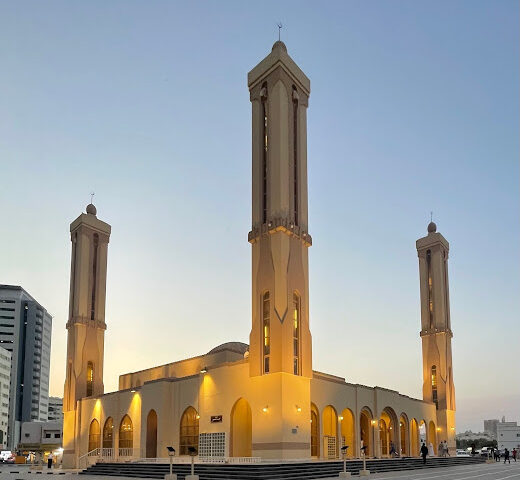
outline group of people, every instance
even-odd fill
[[[518,454],[516,449],[514,447],[511,452],[506,448],[505,447],[504,454],[504,463],[508,462],[509,464],[510,462],[510,457],[511,455],[513,459],[516,463],[517,456]],[[494,458],[496,462],[500,462],[501,456],[501,452],[497,449],[492,449],[492,453]]]
[[[426,462],[426,457],[435,455],[432,442],[430,442],[428,448],[423,441],[420,451],[421,456],[423,459],[423,464],[427,463]],[[438,455],[441,457],[446,457],[446,455],[450,456],[449,452],[449,448],[446,439],[439,444],[438,449]]]

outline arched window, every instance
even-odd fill
[[[113,447],[113,421],[112,417],[108,417],[106,421],[105,422],[103,430],[103,448],[110,449],[114,448]]]
[[[151,409],[147,417],[147,423],[146,446],[146,458],[157,458],[157,415],[154,409]]]
[[[262,308],[263,330],[263,360],[264,358],[263,367],[264,373],[269,373],[270,369],[270,295],[269,290],[263,294],[262,299]]]
[[[190,406],[184,412],[181,418],[180,427],[180,442],[179,440],[180,455],[189,455],[189,447],[194,447],[198,452],[199,430],[199,416],[194,408]]]
[[[299,201],[298,196],[299,193],[298,188],[298,103],[299,97],[298,92],[295,86],[293,84],[292,90],[293,112],[293,192],[294,214],[294,221],[297,226],[299,222],[298,211],[298,205]]]
[[[267,167],[268,143],[268,127],[267,104],[267,82],[262,85],[260,96],[261,98],[263,126],[262,127],[263,148],[262,159],[262,223],[267,223],[267,174],[268,176]]]
[[[431,256],[431,250],[427,250],[426,254],[427,266],[428,288],[428,303],[430,322],[430,328],[433,328],[434,324],[433,311],[433,283],[432,279]]]
[[[120,425],[119,434],[119,449],[133,449],[133,425],[131,420],[129,416],[125,415],[122,420]],[[131,456],[129,455],[121,455],[124,456]]]
[[[319,419],[319,413],[317,407],[313,404],[311,404],[311,416],[310,420],[311,424],[311,457],[319,457],[320,453],[320,449],[319,448],[320,444],[319,439],[320,434]]]
[[[99,447],[100,441],[100,427],[99,423],[97,419],[93,419],[90,425],[89,430],[88,452],[91,452]]]
[[[431,367],[431,375],[432,395],[432,400],[435,404],[437,409],[438,408],[438,404],[437,383],[437,376],[436,367],[435,365]]]
[[[91,304],[91,320],[95,320],[95,306],[96,298],[97,276],[97,271],[98,251],[99,235],[95,232],[93,240],[93,256],[92,277],[92,281]]]
[[[300,297],[296,291],[293,294],[293,372],[296,376],[300,374],[300,333]]]
[[[88,397],[93,395],[94,372],[93,364],[90,360],[87,364],[87,370],[86,375],[87,373],[86,392],[86,396]]]

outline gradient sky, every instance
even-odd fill
[[[113,225],[108,266],[105,366],[105,391],[115,390],[119,374],[201,354],[228,340],[248,341],[250,326],[250,189],[251,164],[250,105],[245,74],[269,53],[277,34],[276,21],[281,21],[288,52],[312,81],[308,115],[309,229],[315,243],[310,250],[310,298],[314,369],[346,377],[346,381],[393,388],[411,396],[422,396],[418,264],[414,240],[425,235],[431,209],[439,230],[450,242],[450,276],[454,374],[457,398],[458,430],[482,429],[482,418],[520,419],[520,380],[518,371],[520,266],[519,189],[519,5],[517,1],[273,1],[253,2],[91,1],[0,1],[0,283],[22,285],[54,315],[51,366],[51,394],[63,395],[70,260],[69,224],[83,211],[93,189],[99,218]]]

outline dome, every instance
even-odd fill
[[[437,229],[437,228],[436,224],[432,221],[428,226],[427,229],[428,233],[435,233]]]
[[[273,51],[278,48],[282,49],[283,51],[287,53],[287,48],[285,44],[281,41],[279,40],[273,44],[272,51]]]
[[[86,213],[89,214],[94,215],[94,217],[97,213],[96,207],[91,203],[86,207]]]
[[[228,342],[226,343],[225,343],[215,347],[208,352],[208,354],[211,354],[227,350],[229,350],[233,351],[237,353],[244,354],[249,349],[249,345],[246,344],[241,342]]]

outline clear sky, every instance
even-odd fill
[[[22,285],[54,315],[51,367],[51,394],[63,395],[70,260],[69,223],[83,211],[93,190],[99,218],[112,224],[108,271],[105,366],[105,391],[116,389],[119,374],[208,352],[215,345],[232,340],[247,342],[250,328],[250,190],[251,162],[250,105],[245,74],[269,53],[277,34],[276,21],[283,22],[282,36],[289,53],[312,81],[308,115],[309,229],[315,243],[310,250],[310,297],[314,368],[345,377],[347,381],[392,388],[413,396],[422,396],[418,268],[415,240],[425,235],[431,209],[439,230],[450,242],[450,274],[454,372],[458,412],[458,430],[482,428],[482,419],[505,416],[520,421],[520,375],[518,370],[520,269],[519,186],[519,5],[517,1],[265,1],[258,3],[239,1],[38,1],[10,2],[0,1],[0,283]]]

